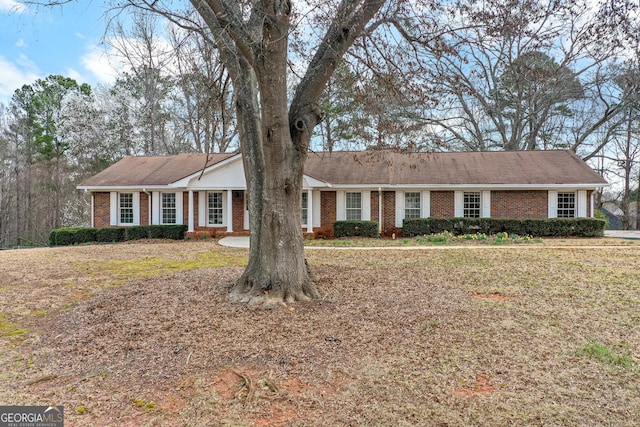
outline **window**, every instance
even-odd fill
[[[571,218],[575,217],[575,193],[558,193],[557,202],[557,218]]]
[[[421,208],[420,204],[421,204],[420,192],[405,192],[405,218],[420,218],[421,214]]]
[[[213,225],[223,225],[223,192],[209,192],[208,195],[208,224]]]
[[[465,192],[463,196],[463,217],[468,218],[480,218],[481,214],[481,192]]]
[[[176,193],[161,193],[162,212],[162,224],[176,224]]]
[[[301,195],[301,199],[302,219],[302,225],[307,225],[308,223],[308,192],[304,191],[303,191]]]
[[[358,192],[346,192],[346,220],[361,220],[362,216],[362,194]]]
[[[133,224],[133,193],[119,193],[119,208],[120,224]]]

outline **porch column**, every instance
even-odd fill
[[[226,200],[227,204],[227,232],[233,232],[233,193],[231,190],[227,190],[227,196]]]
[[[313,230],[313,203],[312,190],[310,189],[308,190],[307,191],[307,199],[308,203],[307,210],[307,232],[312,234]]]
[[[188,197],[188,232],[193,232],[194,230],[194,205],[193,207],[194,199],[193,190],[189,190]]]

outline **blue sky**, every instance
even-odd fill
[[[74,78],[80,83],[88,83],[92,85],[113,80],[115,73],[108,60],[101,42],[105,28],[105,22],[102,17],[104,10],[104,1],[79,1],[52,8],[25,6],[14,0],[0,0],[0,102],[6,103],[16,89],[52,74],[58,74]]]

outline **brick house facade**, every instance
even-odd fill
[[[595,191],[607,185],[603,179],[574,154],[568,151],[539,151],[535,152],[506,152],[419,154],[350,152],[310,155],[305,165],[301,206],[307,222],[301,225],[302,232],[319,236],[333,236],[333,222],[344,219],[359,219],[376,221],[383,236],[401,235],[403,217],[458,217],[467,216],[505,218],[593,217]],[[175,156],[153,157],[127,157],[79,186],[92,193],[92,226],[97,227],[175,223],[187,224],[190,232],[223,233],[249,233],[245,179],[240,154],[214,154],[207,158],[200,154],[183,154]],[[209,165],[202,171],[205,159]]]

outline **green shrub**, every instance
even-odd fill
[[[126,228],[126,240],[133,240],[144,239],[148,237],[148,227],[146,226],[132,226]]]
[[[177,240],[184,240],[186,231],[187,233],[188,225],[175,224],[177,225],[167,225],[163,226],[163,237],[168,239]]]
[[[91,228],[77,227],[68,227],[66,228],[55,229],[50,232],[48,242],[50,246],[63,246],[79,244],[95,241],[95,229]]]
[[[148,232],[148,237],[154,239],[163,239],[183,240],[187,229],[187,225],[176,224],[178,225],[151,225],[146,227]]]
[[[336,238],[357,236],[368,237],[379,237],[378,224],[376,221],[355,220],[345,220],[343,221],[336,221],[334,224],[334,235]]]
[[[523,236],[527,235],[539,237],[565,237],[569,236],[584,237],[600,237],[604,234],[605,221],[593,218],[563,218],[541,219],[511,219],[489,218],[412,218],[403,220],[403,235],[408,237],[422,235],[437,234],[449,231],[456,235],[472,234],[481,232],[491,234],[505,233]]]
[[[96,230],[96,241],[103,243],[116,242],[120,242],[124,241],[126,236],[126,232],[125,228],[100,228]]]

